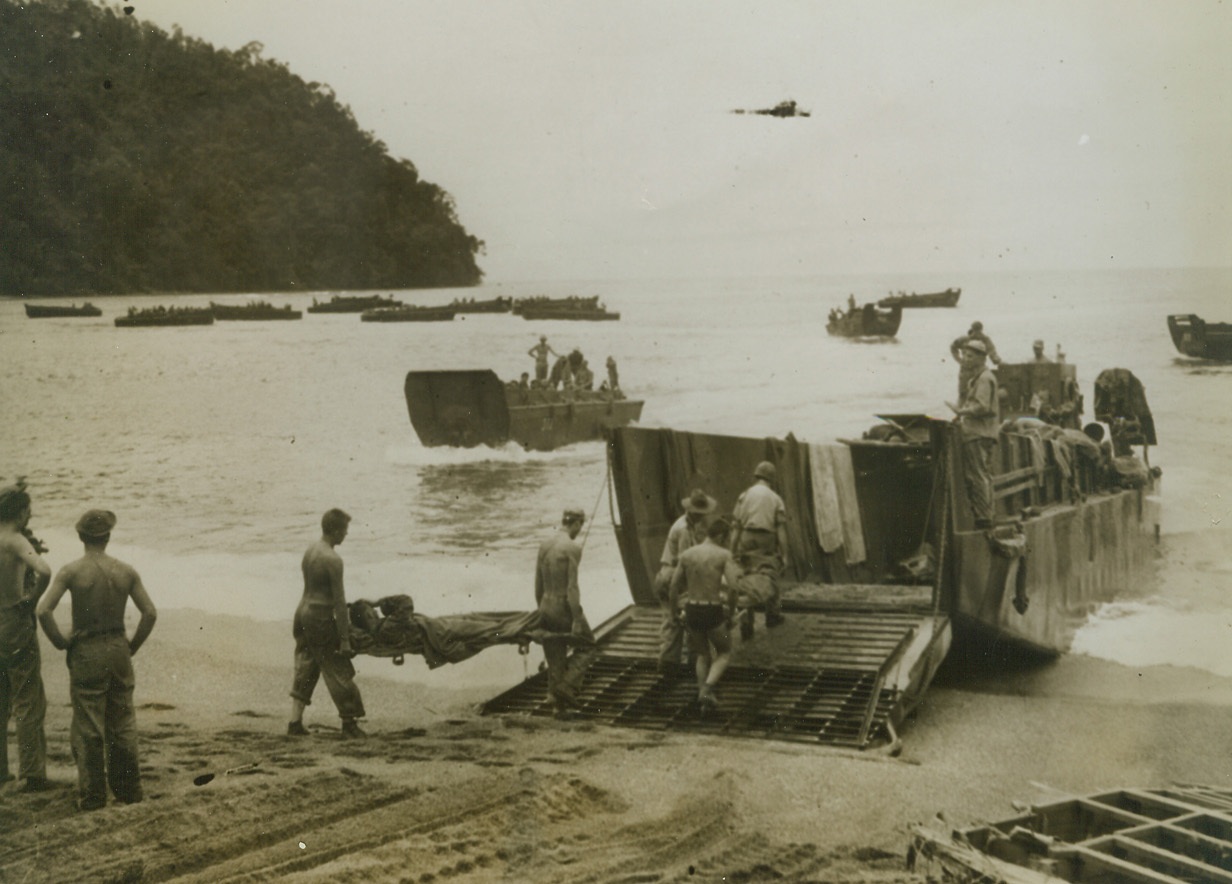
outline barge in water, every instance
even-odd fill
[[[24,306],[27,318],[97,317],[101,317],[102,313],[101,309],[87,302],[79,306],[75,304],[69,305],[38,305],[27,303]]]
[[[1232,361],[1232,323],[1211,323],[1194,314],[1177,314],[1168,316],[1168,328],[1177,351],[1186,356],[1219,361]]]
[[[949,288],[942,292],[924,293],[908,293],[901,291],[887,296],[878,300],[877,304],[882,307],[924,308],[955,307],[961,294],[961,288]]]
[[[595,631],[600,641],[581,693],[581,716],[609,724],[831,744],[857,748],[897,746],[897,728],[919,701],[952,644],[975,648],[990,641],[1045,655],[1062,653],[1094,604],[1111,598],[1146,575],[1156,547],[1160,515],[1155,472],[1133,455],[1112,455],[1086,433],[1019,416],[1003,425],[993,463],[997,518],[992,529],[976,529],[963,484],[960,430],[952,422],[919,415],[888,415],[862,438],[815,445],[795,439],[754,438],[628,427],[610,431],[608,451],[616,533],[633,603]],[[718,712],[703,716],[690,708],[696,687],[687,668],[661,673],[656,666],[660,610],[653,583],[667,534],[691,489],[701,488],[729,513],[761,460],[774,464],[788,519],[788,569],[781,580],[784,623],[737,641],[731,665],[720,683]],[[486,703],[485,712],[551,714],[544,680],[538,675]],[[1116,429],[1115,449],[1146,438],[1125,434],[1144,419],[1104,397],[1096,414]],[[1074,366],[1052,364],[1017,373],[1020,379],[1063,390]],[[1030,401],[1029,391],[1009,390],[1010,401]]]
[[[282,321],[302,319],[302,311],[293,309],[290,304],[285,304],[281,307],[276,307],[267,301],[261,300],[241,305],[227,305],[210,302],[210,309],[217,321]]]
[[[881,308],[874,304],[870,303],[861,306],[853,306],[844,311],[838,308],[831,309],[826,327],[828,333],[833,336],[856,338],[891,338],[896,335],[902,320],[902,307]]]
[[[492,370],[468,370],[460,371],[410,371],[405,379],[404,393],[412,426],[424,446],[474,447],[478,445],[500,446],[511,440],[530,450],[546,451],[576,442],[601,439],[605,431],[639,420],[644,402],[626,398],[623,392],[579,390],[561,392],[550,388],[521,387],[517,382],[502,383]]]

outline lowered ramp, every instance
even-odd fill
[[[785,624],[768,631],[760,626],[751,641],[736,640],[732,663],[717,686],[719,709],[703,716],[695,706],[696,684],[692,670],[684,665],[665,675],[657,671],[659,608],[633,604],[595,630],[599,642],[579,693],[581,718],[608,725],[801,742],[855,748],[896,745],[898,726],[915,705],[950,647],[949,618],[929,612],[927,588],[897,587],[898,593],[887,593],[887,588],[800,586],[789,588],[784,597]],[[483,705],[484,714],[552,715],[545,673],[539,673]]]

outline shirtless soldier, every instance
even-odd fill
[[[71,743],[78,770],[79,810],[97,810],[107,805],[107,785],[121,803],[136,803],[143,798],[138,762],[136,716],[133,701],[135,678],[131,659],[150,634],[156,622],[156,610],[135,569],[105,553],[117,517],[110,511],[94,509],[87,511],[75,525],[85,555],[61,568],[35,610],[42,628],[56,649],[67,649],[72,707]],[[67,639],[60,631],[53,612],[66,591],[71,595],[72,628]],[[141,618],[131,640],[127,638],[124,623],[125,608],[131,597]]]
[[[30,497],[20,482],[0,489],[0,782],[13,779],[8,763],[7,732],[10,714],[15,717],[18,746],[18,773],[25,781],[20,791],[33,792],[49,788],[46,776],[46,744],[43,724],[46,708],[34,611],[36,602],[51,580],[51,570],[23,533],[30,517]]]
[[[576,540],[586,517],[580,509],[566,509],[563,514],[561,528],[539,546],[535,578],[535,597],[543,627],[550,632],[567,633],[582,643],[592,643],[594,638],[581,606],[578,573],[582,549]],[[577,704],[576,692],[588,658],[587,654],[568,655],[570,640],[563,638],[546,639],[542,642],[548,673],[548,689],[555,706],[556,717],[566,719],[574,717]]]
[[[351,659],[354,655],[350,641],[350,623],[343,581],[343,561],[334,548],[343,542],[347,534],[351,517],[340,509],[330,509],[322,518],[322,537],[308,548],[302,559],[304,591],[294,616],[293,633],[296,640],[291,712],[288,735],[303,736],[309,734],[302,722],[305,707],[309,705],[318,679],[322,676],[342,720],[343,739],[360,738],[366,736],[356,723],[365,713],[360,693],[354,682],[355,672]]]

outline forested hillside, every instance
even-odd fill
[[[323,84],[304,82],[281,63],[261,58],[259,43],[228,52],[179,33],[169,34],[116,8],[75,0],[20,3],[0,0],[0,294],[46,295],[133,292],[200,292],[362,289],[474,285],[483,274],[474,261],[484,244],[460,225],[449,193],[421,179],[411,161],[390,157],[384,144],[359,128],[349,109]]]

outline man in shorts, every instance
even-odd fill
[[[681,552],[678,566],[672,578],[669,597],[673,608],[682,608],[689,651],[696,656],[695,668],[698,685],[697,701],[704,713],[717,707],[714,689],[730,662],[731,646],[730,628],[735,607],[736,589],[740,574],[731,553],[726,547],[730,526],[726,519],[718,518],[708,526],[705,542]]]
[[[669,604],[669,592],[671,580],[678,566],[681,553],[705,541],[706,518],[715,511],[718,503],[701,489],[695,489],[688,498],[681,501],[684,512],[671,527],[661,556],[660,569],[654,580],[654,589],[662,610],[659,650],[659,672],[669,675],[680,664],[683,641],[683,629],[678,610]]]

